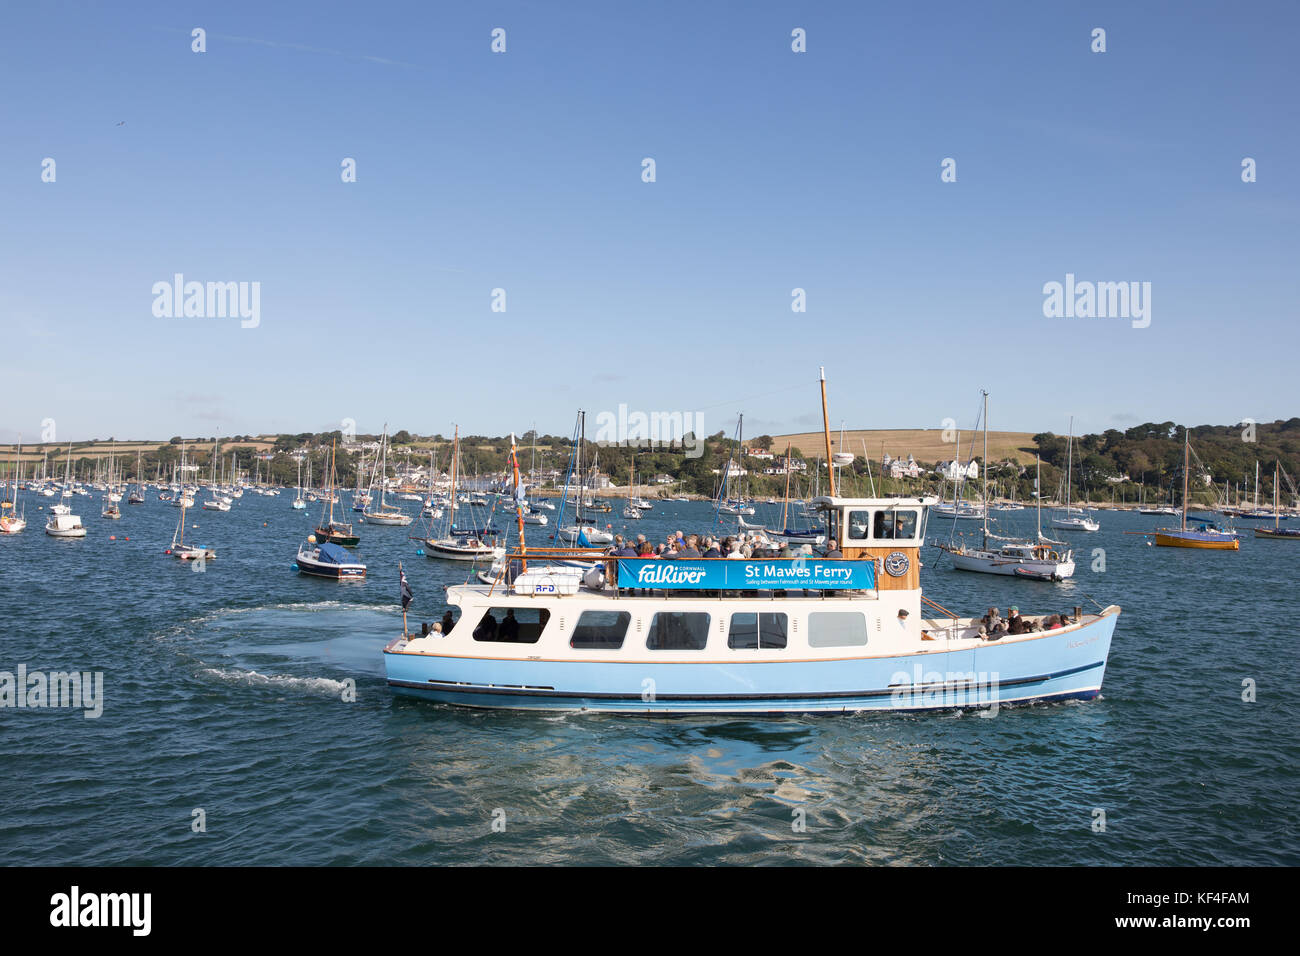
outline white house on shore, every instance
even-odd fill
[[[976,479],[979,475],[979,463],[973,460],[963,464],[956,460],[938,462],[933,473],[941,475],[948,480],[955,481],[966,479]]]

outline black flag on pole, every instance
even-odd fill
[[[400,586],[402,610],[406,611],[413,598],[413,595],[404,571],[399,564]]]

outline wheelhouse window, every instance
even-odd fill
[[[736,613],[731,616],[728,640],[728,646],[732,649],[786,649],[788,627],[786,614],[769,612],[753,613]]]
[[[814,612],[809,614],[808,623],[808,636],[809,646],[817,648],[863,646],[867,645],[867,630],[865,614],[859,612]]]
[[[848,512],[847,529],[847,536],[849,540],[865,540],[870,537],[871,525],[871,512],[866,510],[855,510]]]
[[[596,610],[581,612],[570,641],[570,647],[577,649],[598,649],[617,650],[621,648],[630,622],[631,613],[611,611]]]
[[[549,619],[550,611],[543,608],[513,608],[491,607],[486,611],[472,633],[475,641],[528,644],[537,643]]]
[[[917,535],[918,513],[915,509],[890,509],[879,511],[875,514],[874,536],[878,539],[912,539]]]
[[[653,615],[646,644],[648,650],[702,650],[706,647],[711,615],[701,612],[660,612]]]

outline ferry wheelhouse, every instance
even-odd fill
[[[559,552],[524,550],[510,554],[519,577],[447,587],[447,602],[461,613],[450,633],[401,634],[384,649],[387,680],[395,692],[450,704],[506,709],[603,711],[630,714],[771,714],[944,709],[1072,698],[1089,699],[1099,695],[1119,607],[1075,617],[1062,628],[984,639],[976,619],[954,616],[922,596],[919,578],[919,551],[932,498],[861,499],[827,496],[813,502],[841,556],[756,559],[631,559],[569,549],[562,558],[591,563],[582,583],[558,573],[552,583],[536,566],[559,557]]]

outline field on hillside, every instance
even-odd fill
[[[839,446],[839,431],[832,432],[832,452],[847,451],[860,456],[864,455],[874,462],[879,462],[883,453],[905,459],[909,453],[919,462],[931,463],[958,457],[964,460],[971,454],[971,443],[974,438],[974,455],[983,455],[983,433],[968,430],[960,432],[960,452],[954,442],[945,442],[943,429],[930,429],[860,430],[844,431],[844,449]],[[1010,459],[1026,465],[1034,462],[1033,433],[990,431],[988,437],[989,458],[993,461]],[[825,444],[823,432],[773,436],[772,452],[781,455],[788,443],[807,457],[825,457]]]
[[[148,454],[166,446],[170,442],[128,441],[110,443],[105,441],[75,442],[71,442],[71,454],[74,459],[82,458],[107,457],[112,454],[118,457],[133,457],[137,450]],[[67,456],[69,444],[23,444],[22,448],[22,460],[40,462],[47,451],[51,460]],[[222,455],[227,455],[230,449],[241,449],[256,448],[259,452],[271,450],[275,444],[273,440],[228,441],[222,440]],[[0,463],[13,460],[16,445],[0,445]],[[206,452],[212,448],[212,442],[187,442],[185,446],[187,452],[198,450]]]

